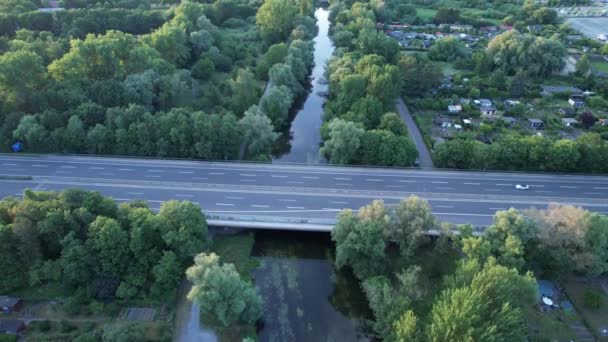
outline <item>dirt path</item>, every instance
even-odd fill
[[[419,160],[420,167],[425,168],[434,168],[434,167],[430,151],[424,142],[422,135],[412,116],[402,98],[400,96],[397,101],[397,110],[400,116],[406,125],[408,130],[409,135],[414,142],[419,154],[418,160]]]
[[[204,329],[200,324],[200,310],[199,306],[190,302],[186,297],[188,291],[191,285],[188,281],[184,280],[180,290],[179,299],[176,309],[174,342],[217,342],[218,338],[212,330]]]

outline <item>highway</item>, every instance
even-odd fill
[[[27,188],[42,190],[59,190],[69,188],[81,188],[98,191],[119,201],[146,200],[155,210],[166,200],[189,200],[201,206],[206,214],[219,217],[244,218],[248,220],[331,224],[337,213],[344,208],[357,209],[375,199],[382,199],[388,204],[396,204],[403,198],[415,194],[429,201],[435,214],[444,221],[454,223],[470,223],[477,226],[490,225],[495,211],[511,208],[546,208],[548,203],[555,202],[578,205],[595,212],[608,213],[608,176],[507,173],[494,173],[455,171],[294,165],[209,162],[51,155],[35,156],[1,154],[0,159],[0,176],[32,176],[32,180],[27,181],[0,179],[0,196],[18,196]],[[515,190],[515,184],[529,184],[530,190]]]

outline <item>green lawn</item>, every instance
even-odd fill
[[[568,341],[568,337],[577,336],[570,326],[568,322],[571,318],[569,318],[561,311],[541,312],[534,306],[530,306],[524,313],[525,319],[528,325],[528,333],[531,338],[538,337],[540,341]]]
[[[417,12],[417,16],[421,18],[424,21],[429,21],[434,18],[437,12],[438,11],[434,9],[422,8],[416,8]]]
[[[608,74],[608,64],[607,62],[595,61],[593,62],[591,62],[592,67],[597,71],[602,72],[607,72]]]

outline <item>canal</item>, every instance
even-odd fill
[[[318,28],[317,36],[313,40],[315,44],[314,57],[314,66],[311,73],[310,82],[310,90],[302,105],[295,115],[288,133],[283,137],[284,141],[280,149],[282,151],[279,155],[275,155],[273,161],[280,162],[315,164],[322,163],[323,159],[318,155],[321,142],[320,130],[323,119],[323,107],[328,86],[323,78],[326,64],[332,55],[334,50],[333,44],[329,36],[329,10],[325,8],[317,8],[315,12]]]

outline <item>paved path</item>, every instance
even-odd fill
[[[397,110],[400,116],[405,123],[407,127],[410,136],[414,142],[418,151],[419,156],[418,160],[421,168],[433,168],[434,166],[432,160],[431,154],[428,148],[424,142],[422,135],[412,116],[404,102],[400,96],[397,102]]]

